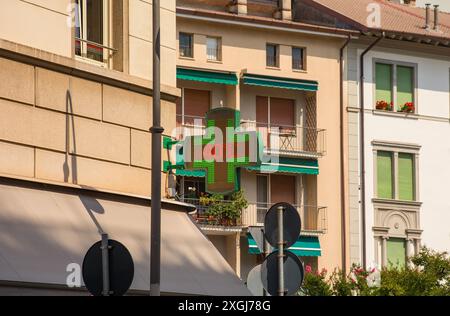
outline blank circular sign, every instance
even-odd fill
[[[289,295],[293,295],[298,292],[303,282],[304,276],[304,270],[303,265],[296,255],[289,251],[285,251],[284,264],[284,278],[285,292]],[[273,296],[278,295],[278,284],[279,279],[278,270],[278,250],[268,256],[261,266],[261,279],[264,287],[269,294]]]
[[[134,265],[132,257],[127,248],[119,242],[114,240],[109,240],[109,264],[110,286],[111,296],[124,296],[129,289],[133,281],[134,275]],[[84,258],[82,270],[83,274],[83,279],[87,289],[93,296],[103,296],[102,248],[102,242],[100,241],[91,247]]]
[[[273,205],[267,213],[265,219],[265,237],[272,247],[278,248],[278,209],[280,206],[284,208],[283,217],[283,221],[284,225],[283,230],[283,237],[285,244],[285,248],[291,247],[297,240],[300,234],[301,228],[301,220],[298,212],[296,208],[290,204],[285,202]]]

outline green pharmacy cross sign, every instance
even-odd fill
[[[237,176],[239,168],[259,165],[259,154],[258,137],[256,132],[244,132],[239,130],[240,118],[240,112],[236,110],[228,108],[218,108],[210,111],[206,114],[206,127],[205,134],[200,136],[190,136],[186,137],[183,147],[184,163],[185,170],[204,170],[206,173],[206,191],[209,193],[228,194],[238,190],[238,178]]]

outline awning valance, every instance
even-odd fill
[[[292,252],[296,255],[302,257],[317,257],[321,256],[321,252],[322,252],[320,244],[318,237],[300,236],[295,244],[288,249],[288,250]],[[262,254],[256,242],[251,234],[248,234],[247,236],[249,248],[249,254]]]
[[[217,71],[200,70],[187,68],[183,68],[177,67],[177,79],[194,81],[210,83],[230,85],[238,85],[238,78],[235,73],[215,72]]]
[[[305,174],[318,175],[319,171],[318,160],[311,160],[291,158],[287,158],[281,157],[278,162],[272,162],[264,163],[259,166],[245,168],[250,171],[254,171],[262,173],[278,173],[301,174]]]
[[[242,78],[242,83],[249,85],[277,88],[296,90],[311,91],[318,91],[318,81],[313,81],[296,79],[277,77],[260,75],[250,74],[244,74]]]

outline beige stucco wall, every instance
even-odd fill
[[[100,189],[147,196],[150,195],[151,159],[151,135],[149,131],[151,124],[151,97],[122,89],[2,58],[0,58],[0,134],[0,175],[45,181],[63,184],[85,186]],[[167,130],[173,129],[175,122],[175,102],[162,101],[164,115],[162,119],[163,125]],[[66,98],[69,92],[70,99]]]
[[[73,37],[73,0],[8,0],[0,2],[0,39],[6,40],[28,46],[48,52],[71,58],[74,54]],[[152,76],[152,1],[146,0],[121,0],[123,4],[122,16],[124,23],[124,34],[121,39],[124,43],[109,43],[111,47],[121,50],[125,50],[123,63],[125,71],[130,74],[144,79],[151,80]],[[176,67],[174,61],[176,57],[176,25],[175,0],[163,0],[161,4],[161,82],[166,85],[176,87]],[[113,15],[117,14],[111,10],[111,24]]]
[[[272,30],[259,29],[246,26],[239,26],[213,22],[200,21],[178,17],[177,22],[177,35],[180,31],[194,34],[194,58],[178,58],[178,66],[200,68],[236,72],[238,75],[245,71],[254,74],[311,80],[319,81],[319,90],[317,94],[317,128],[326,129],[327,141],[327,151],[325,156],[319,159],[320,173],[318,180],[317,205],[328,207],[328,232],[320,238],[323,251],[323,256],[319,258],[319,267],[325,267],[330,270],[341,266],[341,214],[340,161],[339,82],[339,50],[346,39]],[[261,91],[268,95],[292,98],[293,93],[274,89],[254,89],[246,87],[240,89],[240,109],[243,115],[251,119],[254,114],[252,98]],[[208,62],[206,54],[206,35],[222,37],[222,62]],[[307,71],[293,71],[291,65],[291,46],[307,47]],[[266,68],[266,43],[273,43],[280,44],[280,69]],[[247,188],[252,183],[256,188],[256,182],[250,181],[250,177],[244,176],[243,181],[251,196],[255,196],[254,189]],[[299,92],[294,97],[301,106],[303,93]]]
[[[71,0],[32,0],[28,1],[18,0],[9,0],[0,2],[0,38],[68,57],[72,56],[72,32],[69,19],[70,5]]]
[[[0,176],[29,179],[67,185],[74,185],[129,194],[150,196],[151,162],[151,148],[152,100],[151,96],[152,60],[152,11],[151,0],[123,0],[122,6],[115,6],[111,17],[120,18],[123,25],[121,43],[112,44],[123,53],[123,72],[112,70],[74,56],[74,30],[70,20],[73,0],[7,0],[0,3],[0,47],[13,55],[21,53],[26,56],[27,64],[0,57],[0,172]],[[175,98],[180,95],[176,85],[175,49],[176,45],[175,26],[175,0],[161,1],[161,16],[162,32],[161,36],[162,82],[162,124],[168,134],[175,128]],[[55,63],[65,69],[64,73],[53,67],[41,66]],[[136,88],[134,92],[126,86],[131,84]],[[166,151],[163,151],[163,160],[168,160]],[[107,84],[108,80],[115,81],[117,85]],[[166,180],[163,173],[163,195]],[[98,76],[103,78],[101,82],[96,82]],[[44,62],[37,65],[36,60]]]

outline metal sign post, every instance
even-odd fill
[[[278,212],[278,282],[279,280],[278,287],[278,296],[284,296],[285,292],[284,285],[284,245],[285,247],[284,240],[284,233],[283,229],[284,225],[283,220],[284,211],[284,207],[280,205],[277,210]]]
[[[109,262],[109,239],[108,234],[102,234],[102,241],[101,245],[102,257],[102,269],[103,291],[103,296],[110,296],[110,283]]]
[[[151,232],[150,251],[151,255],[150,262],[150,296],[160,296],[161,244],[161,155],[162,134],[165,130],[161,127],[160,88],[160,0],[153,0],[153,125],[151,129],[152,137],[152,157],[151,204]]]

